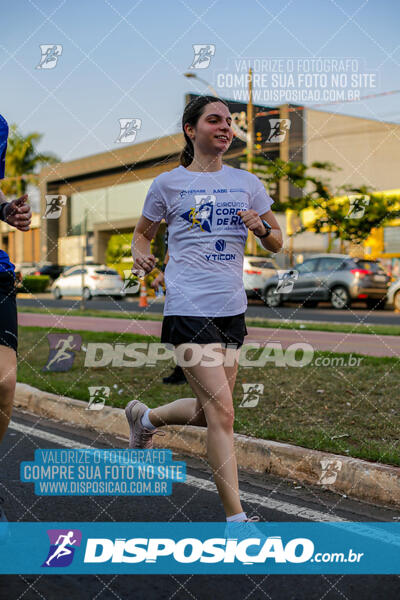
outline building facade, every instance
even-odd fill
[[[12,263],[16,265],[23,263],[35,263],[40,261],[41,255],[40,241],[41,229],[41,218],[39,213],[33,213],[30,230],[25,232],[19,231],[3,222],[0,222],[0,246],[9,256]]]
[[[42,218],[40,249],[41,259],[65,265],[81,263],[84,246],[87,257],[96,262],[104,262],[108,242],[113,234],[120,234],[130,245],[134,228],[140,216],[147,192],[155,176],[179,166],[179,156],[184,144],[183,133],[179,133],[154,140],[121,147],[99,154],[46,167],[40,175],[41,214],[45,215],[50,197],[62,196],[64,202],[59,218]],[[331,161],[342,169],[329,175],[334,186],[349,183],[356,185],[366,184],[380,191],[400,188],[398,172],[395,167],[395,158],[399,150],[400,125],[318,111],[294,105],[285,105],[277,108],[255,107],[255,115],[262,113],[255,120],[255,141],[265,157],[272,159],[279,157],[285,160],[301,161],[309,164],[315,161]],[[293,238],[292,247],[295,255],[306,255],[325,251],[328,244],[327,235],[307,232]],[[238,168],[246,168],[244,153],[247,144],[237,136],[224,157],[225,163]],[[271,115],[275,118],[290,119],[290,128],[278,142],[272,134]],[[284,183],[269,191],[270,195],[283,201],[289,195],[299,195],[300,191],[289,183]],[[289,266],[285,214],[276,214],[285,238],[285,250],[276,256],[279,266]],[[397,225],[385,238],[400,258],[400,245],[394,242],[400,229]],[[230,110],[239,125],[246,106],[230,101]],[[255,237],[251,235],[247,246],[251,254],[259,252]]]

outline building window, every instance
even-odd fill
[[[70,207],[68,221],[68,236],[79,235],[84,234],[84,227],[85,213],[87,216],[87,232],[93,232],[95,223],[111,223],[118,220],[140,218],[145,199],[153,178],[113,186],[85,191],[72,194],[69,204]]]
[[[389,254],[400,253],[400,226],[393,227],[388,226],[383,228],[384,230],[384,253]]]

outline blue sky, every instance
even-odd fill
[[[0,48],[1,112],[9,122],[16,122],[24,133],[38,131],[44,134],[40,149],[55,152],[63,161],[118,148],[119,118],[139,118],[143,122],[135,141],[144,141],[179,131],[185,92],[206,93],[206,85],[183,77],[193,59],[193,44],[215,44],[215,53],[208,68],[195,70],[196,74],[215,86],[218,74],[230,72],[235,60],[257,58],[263,59],[350,58],[359,60],[359,72],[376,73],[375,88],[361,91],[361,96],[399,89],[400,49],[398,30],[400,7],[396,0],[367,1],[359,0],[253,0],[242,2],[235,0],[180,1],[100,0],[89,2],[73,0],[19,0],[3,4]],[[399,94],[321,108],[374,119],[400,122]],[[35,69],[40,60],[40,44],[62,44],[63,50],[55,69]]]

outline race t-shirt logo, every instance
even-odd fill
[[[224,254],[227,244],[224,239],[219,239],[215,242],[214,246],[217,252],[218,253],[212,253],[203,255],[208,262],[213,261],[227,261],[236,260],[236,254],[228,252]]]
[[[213,212],[216,196],[214,195],[195,195],[194,198],[197,205],[179,216],[190,223],[189,229],[195,227],[199,227],[202,232],[211,232]]]
[[[46,559],[42,566],[43,567],[66,567],[71,564],[74,556],[75,550],[73,546],[77,547],[81,546],[82,534],[80,530],[69,530],[53,529],[51,530],[47,530],[50,542],[50,548]]]

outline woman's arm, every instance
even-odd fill
[[[283,241],[282,232],[278,223],[272,211],[270,210],[260,216],[260,220],[264,220],[272,227],[271,232],[266,238],[261,238],[260,240],[265,249],[275,253],[280,251],[283,246]],[[257,233],[264,234],[264,228],[261,223],[261,230],[258,230]]]
[[[131,246],[133,259],[134,263],[132,271],[143,270],[147,273],[151,272],[153,269],[157,260],[150,252],[150,244],[157,232],[160,224],[160,222],[151,221],[142,215],[139,220],[135,228]]]
[[[278,223],[272,211],[268,211],[260,216],[253,208],[246,211],[239,211],[238,213],[245,225],[256,235],[261,235],[266,231],[261,221],[263,219],[272,227],[271,232],[267,237],[260,240],[265,249],[275,253],[280,251],[283,246],[283,242],[282,233]]]
[[[169,258],[169,254],[168,249],[165,255],[163,264],[160,272],[157,276],[152,282],[151,285],[154,289],[158,290],[159,286],[164,284],[164,279],[165,281],[164,274],[165,268],[167,263],[168,263]]]

